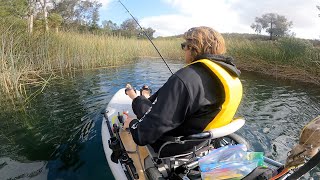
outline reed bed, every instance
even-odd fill
[[[131,38],[126,38],[119,36],[99,36],[87,34],[65,33],[55,34],[49,38],[53,38],[49,41],[51,44],[48,50],[51,54],[45,58],[48,63],[47,67],[51,66],[55,69],[60,69],[77,68],[84,69],[101,67],[116,66],[129,63],[141,56],[159,57],[158,53],[156,52],[154,48],[148,40],[139,40]],[[165,58],[177,59],[181,58],[182,53],[177,53],[179,49],[179,41],[175,40],[155,40],[154,43]]]
[[[107,67],[123,65],[132,62],[139,57],[143,56],[154,57],[160,57],[148,40],[141,40],[126,38],[119,36],[100,36],[89,34],[67,33],[66,32],[55,34],[38,34],[36,33],[31,36],[22,31],[10,30],[4,28],[0,29],[1,36],[0,47],[0,54],[1,58],[0,71],[0,89],[6,93],[13,93],[17,95],[24,91],[24,84],[43,84],[41,74],[47,73],[54,74],[67,70],[84,69],[103,67]],[[167,40],[163,39],[154,41],[159,50],[165,58],[181,59],[182,54],[179,50],[179,46],[180,40]]]
[[[184,58],[184,54],[180,47],[181,42],[183,42],[183,39],[177,38],[173,38],[175,39],[158,39],[154,40],[154,43],[155,45],[158,49],[162,56],[166,59],[176,59],[176,60]],[[139,41],[141,47],[143,47],[143,50],[141,49],[139,56],[144,56],[159,57],[159,55],[153,46],[152,46],[150,42],[146,40],[142,40],[144,41]]]
[[[31,36],[23,31],[13,30],[7,27],[0,27],[1,38],[0,41],[0,91],[18,96],[21,92],[25,92],[24,84],[35,84],[43,86],[47,84],[47,78],[42,77],[43,74],[55,74],[62,73],[66,70],[85,69],[116,66],[127,64],[132,62],[139,57],[159,57],[157,52],[148,40],[144,39],[125,38],[120,36],[102,36],[87,34],[69,33],[65,32],[49,34],[35,33]],[[275,73],[282,73],[289,78],[293,72],[299,74],[303,73],[304,77],[309,77],[310,82],[319,83],[320,71],[320,49],[313,47],[312,44],[305,40],[290,38],[283,38],[276,41],[268,41],[255,39],[251,40],[247,38],[225,36],[228,51],[228,55],[235,57],[237,61],[237,65],[242,69],[267,73],[271,74]],[[165,59],[181,59],[184,57],[183,53],[180,49],[181,38],[175,38],[167,39],[164,38],[160,39],[155,39],[154,43]]]

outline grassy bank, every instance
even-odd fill
[[[6,93],[11,93],[18,94],[24,91],[24,84],[39,84],[43,86],[48,82],[48,79],[43,79],[41,74],[52,74],[51,78],[58,74],[62,74],[65,70],[88,69],[93,68],[117,66],[129,63],[141,56],[158,57],[157,53],[149,41],[145,40],[130,39],[119,36],[100,36],[89,34],[67,33],[49,34],[45,35],[36,33],[30,36],[23,31],[14,31],[4,28],[0,29],[1,36],[0,47],[0,54],[1,58],[0,69],[0,89]],[[247,38],[237,37],[225,35],[227,44],[228,54],[232,56],[237,60],[236,64],[242,69],[252,71],[260,72],[286,78],[300,80],[320,84],[320,50],[307,41],[298,39],[286,38],[279,39],[278,41],[268,41],[256,39],[251,40]],[[183,58],[183,53],[180,49],[180,42],[183,40],[178,38],[167,39],[163,38],[154,40],[155,44],[165,58],[175,59],[179,59]]]
[[[320,84],[320,47],[314,47],[309,41],[295,38],[282,38],[276,41],[272,41],[250,40],[239,37],[237,38],[232,38],[228,37],[226,38],[228,49],[228,54],[236,58],[237,60],[237,64],[240,69],[268,74],[281,78],[293,79],[311,83]]]

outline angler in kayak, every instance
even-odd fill
[[[226,51],[225,42],[221,34],[209,27],[200,26],[189,29],[184,35],[185,42],[181,43],[181,47],[185,52],[185,60],[189,65],[181,69],[171,76],[165,84],[155,93],[148,98],[148,88],[142,91],[143,95],[138,96],[130,84],[126,86],[126,94],[133,100],[132,105],[133,110],[138,119],[127,119],[123,128],[129,127],[134,141],[138,145],[143,146],[149,144],[157,153],[161,146],[167,139],[163,137],[171,137],[186,136],[199,133],[207,130],[225,125],[231,122],[236,111],[240,103],[242,95],[242,88],[241,83],[238,78],[240,74],[234,63],[232,58],[223,56]],[[183,148],[191,148],[195,145]]]

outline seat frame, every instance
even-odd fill
[[[164,178],[169,178],[173,175],[177,175],[177,169],[179,174],[186,175],[191,170],[197,167],[198,165],[197,159],[209,153],[213,149],[218,148],[216,145],[216,141],[218,141],[222,138],[231,134],[240,129],[246,121],[240,118],[235,120],[234,120],[229,124],[222,127],[213,129],[200,133],[188,136],[174,137],[166,137],[167,141],[161,146],[158,153],[154,152],[153,148],[149,145],[146,146],[149,156],[145,160],[145,169],[157,167],[158,171],[161,173]],[[184,146],[189,142],[196,142],[194,141],[202,142],[200,146],[195,146],[188,152],[184,153],[165,156],[161,156],[161,152],[168,146],[173,145],[171,144]],[[146,166],[146,162],[151,160],[152,164],[148,163],[150,166]]]

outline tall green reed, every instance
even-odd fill
[[[127,38],[120,36],[101,36],[89,34],[68,33],[66,32],[46,34],[35,32],[32,36],[21,30],[4,28],[0,28],[1,37],[0,50],[1,62],[0,77],[1,79],[0,84],[2,91],[7,93],[14,92],[17,94],[23,90],[24,84],[31,84],[29,83],[44,85],[43,77],[40,76],[45,73],[56,74],[66,70],[85,69],[92,68],[116,66],[127,64],[142,56],[155,57],[159,56],[148,40],[140,40]],[[179,46],[180,40],[155,40],[154,42],[164,57],[169,58],[180,59],[182,56]]]

